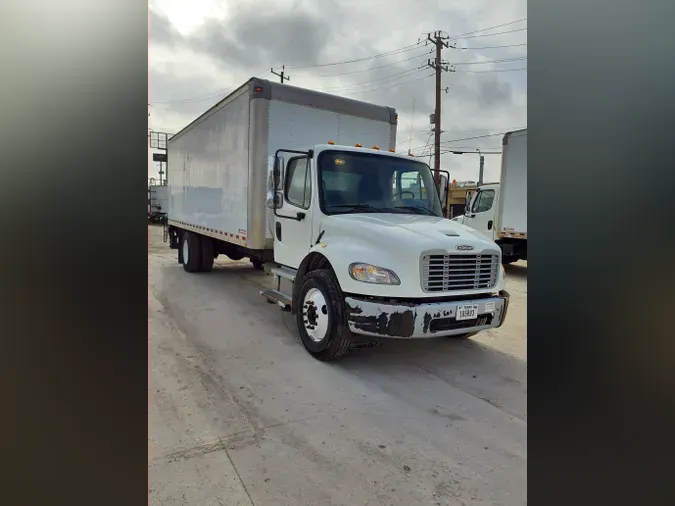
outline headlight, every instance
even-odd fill
[[[400,285],[400,281],[396,274],[392,271],[379,267],[368,264],[360,263],[354,263],[349,266],[349,273],[352,279],[362,282],[378,284]]]

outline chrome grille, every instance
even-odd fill
[[[452,255],[430,254],[422,256],[421,271],[422,289],[426,292],[440,292],[491,288],[496,286],[499,273],[499,254]]]

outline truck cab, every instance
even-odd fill
[[[276,151],[268,189],[269,228],[274,231],[274,261],[278,265],[270,270],[277,278],[277,289],[261,292],[269,300],[295,313],[303,344],[312,355],[323,360],[336,358],[345,352],[355,335],[411,339],[427,337],[467,337],[483,330],[500,326],[504,321],[509,300],[499,248],[492,239],[463,225],[444,218],[441,200],[431,169],[422,161],[410,156],[381,150],[377,147],[341,146],[329,143],[314,146],[306,151],[280,149]]]

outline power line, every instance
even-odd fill
[[[340,93],[340,95],[344,95],[348,96],[353,95],[357,95],[361,93],[367,93],[377,91],[394,87],[406,85],[411,83],[429,78],[431,76],[424,76],[406,81],[394,83],[388,86],[382,86],[371,89],[366,89],[348,93]]]
[[[442,141],[443,144],[447,144],[462,141],[469,140],[478,139],[497,136],[504,135],[506,132],[520,130],[527,127],[517,127],[515,128],[511,128],[507,130],[499,132],[468,137],[450,140]],[[417,150],[421,148],[424,149],[424,147],[417,147],[412,150]]]
[[[520,47],[527,46],[527,43],[520,43],[522,44],[518,44],[500,45],[494,46],[472,47],[456,47],[453,49],[466,50],[477,50],[490,49],[503,48]]]
[[[487,134],[476,136],[450,140],[446,141],[443,141],[444,144],[449,143],[457,142],[466,140],[470,140],[490,137],[503,135],[509,131],[514,131],[524,129],[527,127],[516,127],[518,128],[513,128],[506,131]]]
[[[464,70],[460,70],[456,72],[458,73],[487,73],[504,72],[508,72],[525,71],[528,69],[526,68],[518,68],[514,69],[500,69],[490,70],[480,71]]]
[[[526,60],[528,56],[517,57],[497,60],[478,61],[472,62],[465,62],[451,63],[450,65],[454,66],[461,65],[477,65],[482,64],[499,63],[517,61]]]
[[[460,38],[466,39],[471,38],[484,37],[500,35],[518,32],[526,31],[528,29],[526,28],[521,28],[519,29],[510,30],[508,31],[498,32],[487,34],[481,34],[465,36],[464,36]]]
[[[323,78],[328,77],[336,77],[340,76],[351,75],[359,73],[368,72],[388,67],[393,66],[413,60],[432,53],[434,51],[427,51],[412,57],[392,63],[376,67],[349,72],[342,73],[328,74],[320,74],[313,77],[319,77]]]
[[[477,33],[483,32],[489,30],[519,23],[527,20],[527,17],[520,19],[501,24],[488,27],[456,35],[449,37],[454,39]]]
[[[286,65],[290,68],[299,69],[316,68],[348,64],[389,56],[406,52],[414,49],[420,45],[422,41],[391,51],[357,59],[327,63],[322,64],[302,65]]]
[[[326,88],[322,88],[322,91],[347,91],[358,90],[359,86],[366,85],[366,86],[374,84],[383,81],[388,81],[392,79],[411,76],[425,69],[418,68],[414,68],[412,69],[407,69],[398,73],[388,76],[365,81],[337,86]]]

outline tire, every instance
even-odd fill
[[[214,254],[213,241],[210,237],[204,236],[199,236],[201,240],[201,260],[200,271],[205,272],[211,272],[213,267],[214,259]]]
[[[333,273],[327,270],[319,270],[311,272],[303,279],[298,300],[301,305],[296,314],[298,328],[302,343],[310,355],[321,361],[332,361],[344,355],[349,349],[352,342],[352,335],[347,325],[342,293]]]
[[[182,244],[183,238],[185,234],[180,234],[179,232],[177,242],[178,259],[178,263],[182,265],[184,261],[183,258],[183,251]]]
[[[183,266],[186,271],[192,273],[199,272],[201,265],[201,244],[200,237],[191,232],[186,232],[183,234],[181,247],[183,259]]]
[[[502,257],[502,264],[504,265],[508,265],[518,261],[518,257],[513,256],[510,256],[506,257]]]
[[[263,268],[264,262],[261,260],[256,258],[252,258],[251,261],[252,264],[254,268],[258,270],[262,270]]]

